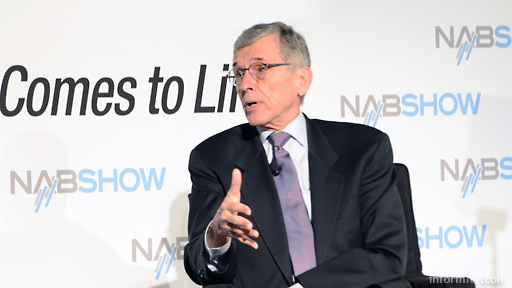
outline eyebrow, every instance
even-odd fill
[[[264,61],[264,58],[260,57],[257,57],[250,59],[255,61],[251,63],[251,64],[255,62],[259,62]],[[237,62],[233,62],[233,67],[236,67],[238,63]]]

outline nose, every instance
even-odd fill
[[[245,71],[244,75],[241,80],[237,83],[237,87],[239,90],[240,91],[252,90],[252,89],[256,83],[256,79],[250,74],[248,70],[246,71]]]

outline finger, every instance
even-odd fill
[[[242,227],[232,227],[231,230],[232,236],[235,237],[243,236],[244,235],[251,238],[257,238],[259,237],[259,233],[257,230],[251,229],[246,229]]]
[[[241,196],[240,189],[242,181],[241,171],[235,168],[232,172],[232,177],[231,186],[227,194],[227,196],[236,202],[240,202]]]
[[[234,214],[238,213],[242,213],[248,216],[250,216],[252,213],[250,207],[242,203],[236,202],[230,202],[229,204],[228,202],[225,208],[229,211]]]
[[[259,234],[256,230],[240,228],[241,227],[234,227],[230,226],[227,231],[230,237],[240,240],[240,239],[244,239],[244,242],[250,241],[248,240],[254,241],[253,237],[254,238],[258,238]]]
[[[245,235],[242,235],[238,237],[237,240],[242,243],[251,247],[256,250],[259,247],[257,242]]]
[[[244,222],[244,223],[240,225],[229,223],[227,225],[227,230],[232,231],[237,235],[245,234],[246,235],[257,238],[259,236],[259,232],[258,231],[253,229],[253,224],[250,222]]]
[[[244,217],[237,215],[229,213],[228,213],[223,216],[221,216],[221,223],[225,223],[225,225],[233,227],[238,227],[246,229],[252,229],[253,225],[251,221]]]

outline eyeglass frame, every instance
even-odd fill
[[[274,63],[270,64],[261,62],[255,62],[251,64],[246,68],[234,68],[230,70],[226,76],[233,85],[234,87],[238,86],[235,73],[234,74],[235,69],[237,72],[241,71],[242,76],[241,74],[240,82],[242,81],[245,76],[246,71],[249,71],[249,73],[254,79],[259,80],[263,80],[265,76],[268,69],[271,68],[280,66],[284,66],[295,65],[292,63]],[[256,64],[262,64],[264,67],[264,74],[262,78],[261,76],[261,79],[257,78],[252,72],[251,74],[251,67]]]

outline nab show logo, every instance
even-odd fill
[[[171,243],[167,238],[161,238],[158,243],[154,242],[152,238],[148,238],[147,241],[140,241],[136,239],[132,239],[132,262],[139,262],[143,259],[137,259],[137,255],[141,254],[146,262],[157,262],[154,272],[155,272],[155,279],[159,279],[163,274],[168,274],[174,260],[183,260],[184,256],[184,250],[185,246],[188,242],[188,237],[177,237],[175,242]]]
[[[475,26],[475,28],[468,28],[468,26],[462,26],[460,30],[451,25],[448,29],[437,26],[435,28],[435,34],[436,48],[441,48],[441,41],[449,48],[458,49],[456,57],[458,67],[462,60],[468,61],[472,53],[473,49],[498,47],[499,48],[506,48],[510,47],[512,40],[510,33],[510,26],[500,25],[496,27],[486,26]]]
[[[476,187],[480,180],[484,181],[501,179],[508,180],[512,180],[512,157],[504,157],[500,159],[495,158],[467,159],[455,159],[451,161],[445,159],[441,159],[440,164],[441,181],[445,181],[449,177],[453,180],[463,182],[461,189],[462,198],[466,197],[468,193],[474,193]]]
[[[417,228],[418,240],[418,245],[420,249],[431,249],[433,245],[437,244],[437,246],[441,249],[446,247],[454,249],[462,247],[466,247],[471,248],[475,246],[482,247],[484,242],[487,226],[488,225],[480,225],[482,226],[473,225],[469,227],[465,225],[461,226],[451,225],[453,226],[432,228],[431,227]]]
[[[386,94],[379,96],[370,95],[362,99],[358,94],[350,98],[344,95],[341,96],[341,117],[345,117],[349,113],[356,117],[364,118],[364,124],[375,127],[381,117],[396,117],[437,116],[442,115],[446,116],[463,115],[477,115],[482,94],[481,92],[472,93],[472,92],[463,93],[459,92],[453,93],[449,91],[444,93],[434,93],[431,95],[420,93],[407,93],[401,96],[394,94]]]
[[[34,205],[36,205],[35,213],[38,213],[42,203],[45,198],[46,198],[45,204],[44,207],[48,207],[50,203],[56,187],[58,182],[58,180],[54,180],[52,185],[50,189],[48,189],[48,186],[44,187],[41,191],[40,189],[37,195]]]
[[[36,207],[35,212],[38,213],[44,202],[44,207],[48,207],[52,199],[54,194],[65,194],[74,193],[78,191],[87,194],[98,192],[111,191],[115,192],[122,191],[126,192],[162,190],[166,168],[162,167],[159,171],[155,168],[146,169],[142,168],[137,169],[133,168],[117,169],[108,170],[102,169],[95,170],[89,169],[77,170],[62,170],[50,171],[46,170],[36,171],[29,170],[24,172],[14,171],[10,171],[10,192],[13,196],[21,192],[27,194],[37,194],[35,203]]]

